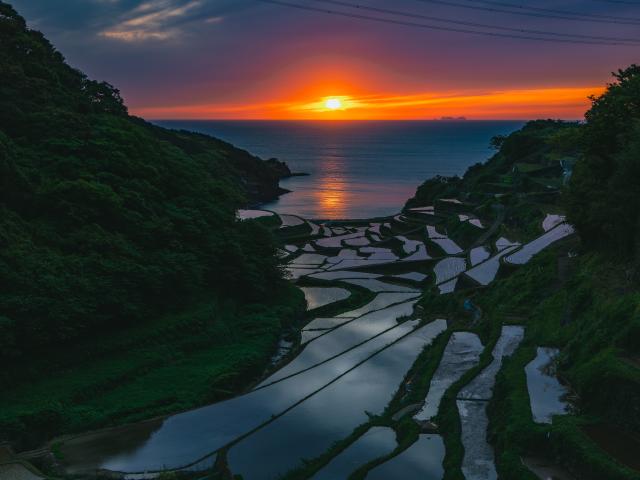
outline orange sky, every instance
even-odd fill
[[[516,89],[495,91],[482,90],[450,91],[406,94],[386,93],[352,93],[356,88],[350,90],[318,84],[299,92],[293,92],[290,97],[282,96],[276,99],[253,102],[220,102],[212,104],[190,104],[132,108],[132,113],[151,119],[273,119],[282,120],[305,119],[314,120],[431,119],[446,116],[458,117],[463,116],[469,119],[516,119],[549,118],[580,119],[589,106],[588,96],[602,94],[603,86]],[[339,99],[342,105],[338,110],[327,109],[325,101],[329,98]]]
[[[582,2],[579,6],[558,6],[558,0],[537,0],[535,8],[525,5],[517,12],[456,2],[368,0],[362,4],[347,2],[330,15],[322,9],[302,9],[252,0],[93,0],[89,1],[11,0],[33,27],[44,32],[74,67],[78,67],[92,78],[102,79],[119,88],[132,113],[151,119],[435,119],[447,116],[474,119],[509,119],[526,120],[542,118],[581,119],[590,105],[587,96],[599,94],[611,77],[610,73],[638,61],[638,23],[624,21],[638,17],[637,1]],[[327,112],[322,103],[326,97],[341,97],[345,107]],[[540,9],[567,9],[569,18],[540,14]],[[301,6],[326,3],[326,0],[290,0]],[[365,7],[378,21],[361,19]],[[388,19],[410,20],[413,26]],[[467,32],[465,25],[480,24]]]

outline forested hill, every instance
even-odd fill
[[[569,220],[578,230],[585,247],[591,250],[607,253],[619,259],[632,259],[635,263],[635,274],[640,277],[640,139],[640,66],[633,65],[613,73],[614,81],[608,85],[604,94],[592,100],[591,108],[586,112],[584,122],[566,122],[551,120],[534,120],[507,137],[496,137],[491,142],[498,151],[488,162],[470,167],[463,177],[438,177],[428,180],[418,188],[415,197],[407,201],[407,207],[427,204],[437,198],[450,196],[463,189],[476,200],[486,198],[490,192],[500,191],[505,198],[509,198],[509,209],[520,217],[531,208],[530,196],[550,195],[549,187],[561,187],[549,184],[565,173],[565,182],[559,190],[561,196],[554,200],[565,209]],[[514,218],[521,224],[527,219]]]
[[[252,201],[275,196],[279,174],[272,162],[265,162],[224,142],[206,136],[162,129],[129,115],[117,89],[108,84],[94,81],[66,64],[62,55],[38,31],[31,30],[11,6],[0,0],[0,363],[19,360],[54,345],[72,344],[88,334],[125,327],[205,296],[222,296],[226,299],[242,298],[244,303],[261,302],[283,285],[271,233],[253,222],[241,223],[235,220],[235,209]]]
[[[542,221],[549,214],[564,214],[579,234],[549,248],[517,272],[503,262],[504,273],[488,289],[459,292],[458,300],[431,298],[424,305],[450,303],[451,317],[469,300],[482,311],[482,328],[500,329],[504,324],[515,323],[525,326],[523,345],[504,363],[487,410],[489,417],[489,441],[495,448],[496,468],[500,479],[528,480],[538,478],[525,466],[527,456],[545,457],[545,463],[563,466],[575,479],[639,480],[637,464],[640,412],[640,67],[633,65],[617,72],[603,94],[593,100],[584,122],[533,121],[508,136],[493,138],[496,154],[486,163],[474,165],[461,177],[428,179],[407,203],[407,209],[436,204],[437,200],[454,198],[463,201],[466,215],[470,205],[476,206],[474,214],[495,219],[496,235],[519,239],[539,238]],[[524,369],[536,356],[537,347],[554,347],[560,351],[554,371],[570,391],[571,414],[554,418],[547,429],[533,420],[531,388]],[[440,415],[438,422],[445,437],[451,432],[460,432],[454,394],[450,396],[454,416]],[[455,218],[447,224],[448,236],[466,237],[465,223]],[[447,465],[455,465],[462,454],[450,453],[463,444],[447,440]],[[459,478],[448,471],[444,478]]]

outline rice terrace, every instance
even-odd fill
[[[632,62],[640,11],[634,2],[582,0],[521,2],[403,0],[398,2],[313,0],[93,0],[52,3],[43,0],[0,2],[0,365],[0,480],[415,480],[640,480],[640,67]],[[70,63],[122,84],[122,92],[109,83],[92,79]]]

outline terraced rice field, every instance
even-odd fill
[[[366,478],[369,480],[385,480],[397,478],[409,480],[438,479],[443,478],[444,470],[442,466],[445,454],[445,449],[443,439],[438,435],[428,435],[424,434],[419,436],[418,440],[405,450],[395,457],[370,471]]]
[[[241,220],[246,220],[260,218],[273,216],[276,215],[272,212],[263,210],[237,210],[237,218]]]
[[[350,292],[346,289],[335,287],[302,287],[301,289],[304,293],[307,304],[307,309],[310,310],[318,308],[347,298],[350,296]]]
[[[419,421],[428,421],[437,415],[442,398],[446,390],[469,370],[478,364],[480,356],[484,348],[479,338],[476,334],[468,332],[455,332],[451,336],[438,367],[432,378],[428,393],[423,406],[413,417]]]
[[[566,414],[569,408],[567,403],[564,399],[569,391],[558,380],[553,373],[554,367],[554,361],[559,353],[558,349],[539,347],[536,353],[536,358],[529,363],[525,368],[526,376],[532,414],[534,421],[538,423],[552,423],[553,416]]]
[[[293,215],[281,215],[283,236],[290,227],[306,226],[306,235],[293,228],[289,241],[283,246],[288,275],[303,290],[310,311],[319,308],[333,316],[306,315],[306,321],[276,345],[271,367],[251,391],[231,399],[155,421],[83,435],[62,443],[61,450],[70,474],[101,469],[131,473],[161,470],[209,470],[220,455],[224,455],[229,471],[246,479],[274,480],[296,468],[310,468],[303,460],[325,456],[335,442],[345,442],[357,427],[370,421],[372,416],[383,415],[391,400],[412,390],[407,375],[420,355],[432,352],[434,342],[449,329],[447,318],[428,318],[415,308],[426,290],[443,294],[464,290],[469,284],[460,277],[485,286],[494,281],[505,257],[513,264],[526,263],[534,254],[572,231],[563,222],[523,247],[507,239],[490,237],[482,244],[466,252],[438,226],[422,224],[418,220],[437,222],[445,215],[430,206],[413,208],[409,214],[366,224],[322,224]],[[367,470],[366,479],[437,479],[443,476],[444,443],[441,435],[420,433],[415,442],[396,452],[397,425],[383,426],[370,425],[304,478],[343,479],[372,460],[395,454]],[[455,394],[461,425],[460,439],[465,449],[461,467],[466,479],[489,479],[495,476],[493,448],[487,441],[488,420],[485,409],[504,358],[514,353],[524,335],[522,326],[505,326],[493,350],[493,360]],[[415,423],[422,424],[436,419],[444,394],[468,371],[477,366],[484,347],[476,334],[468,331],[452,332],[430,377],[422,405],[412,410]],[[545,372],[533,361],[529,373],[534,390],[531,396],[533,416],[545,421],[559,409],[550,407]],[[438,245],[445,255],[430,256],[431,243]],[[462,214],[459,220],[471,223],[475,218]],[[339,301],[349,306],[338,311],[325,309],[337,308]],[[352,292],[369,296],[361,302]],[[456,199],[444,203],[459,204]]]
[[[387,427],[372,427],[360,437],[344,451],[333,459],[332,461],[313,476],[313,480],[333,480],[346,478],[359,467],[370,461],[390,453],[397,446],[395,430]]]
[[[555,227],[536,239],[524,245],[521,249],[505,258],[505,261],[514,265],[522,265],[528,263],[535,255],[555,242],[571,235],[575,232],[574,228],[568,224],[564,223]]]
[[[440,284],[458,276],[458,275],[466,270],[466,259],[459,257],[448,257],[436,263],[434,267],[435,279],[436,284]]]

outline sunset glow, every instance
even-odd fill
[[[468,119],[507,119],[552,118],[580,119],[590,103],[589,96],[600,94],[604,89],[599,86],[522,89],[492,91],[473,90],[463,91],[450,91],[404,94],[383,93],[321,97],[315,100],[307,98],[303,90],[297,98],[267,102],[227,104],[228,103],[137,107],[132,109],[135,114],[148,118],[216,119],[341,120],[364,120],[439,119],[443,117],[464,117]]]
[[[396,120],[435,119],[450,116],[472,119],[526,119],[547,118],[582,119],[590,104],[587,96],[600,94],[612,71],[637,61],[637,45],[599,45],[601,38],[636,38],[638,25],[617,22],[551,21],[543,15],[500,15],[485,6],[460,7],[446,2],[410,2],[396,6],[385,0],[371,0],[360,7],[402,10],[417,16],[394,16],[398,24],[360,20],[365,9],[342,7],[338,10],[354,10],[354,18],[263,2],[184,0],[95,0],[80,2],[55,2],[59,6],[51,8],[51,0],[12,0],[67,56],[74,67],[81,67],[91,75],[118,86],[132,113],[150,119]],[[422,15],[465,22],[499,25],[494,35],[477,35],[404,25],[404,19],[411,23],[429,23]],[[581,5],[589,16],[639,17],[634,1],[592,2]],[[519,31],[554,32],[550,42],[527,41],[523,38],[506,38],[512,33],[519,37]],[[543,0],[539,7],[557,8],[552,0]],[[296,2],[306,8],[320,2]],[[366,15],[386,17],[381,10]]]

